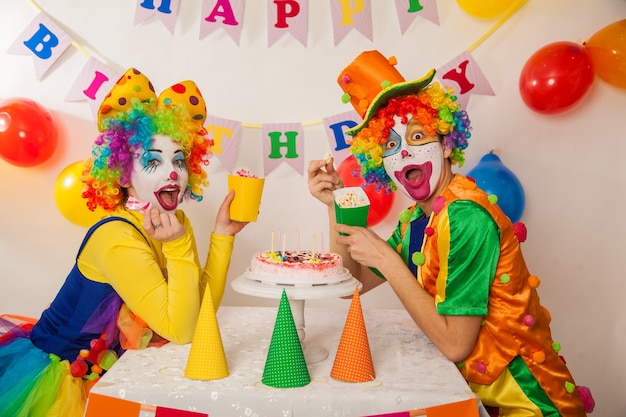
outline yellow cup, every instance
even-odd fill
[[[235,195],[230,207],[230,219],[242,222],[253,222],[257,220],[264,184],[264,178],[243,177],[238,175],[228,174],[228,190],[235,190]]]

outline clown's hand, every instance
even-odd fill
[[[174,213],[161,213],[159,209],[155,208],[152,208],[144,214],[143,227],[148,237],[163,242],[167,242],[175,240],[181,237],[186,233],[186,229],[178,220]]]
[[[333,191],[344,187],[343,183],[333,165],[334,160],[331,157],[330,160],[314,160],[310,161],[308,169],[308,186],[310,194],[326,205],[333,205],[334,200]]]

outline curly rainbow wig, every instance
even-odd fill
[[[204,167],[209,165],[209,159],[212,155],[210,149],[213,145],[213,141],[206,137],[207,132],[191,117],[184,106],[172,106],[156,109],[153,98],[143,103],[137,99],[132,99],[129,109],[103,121],[104,128],[95,141],[92,150],[92,157],[86,164],[87,168],[83,175],[83,181],[87,188],[82,195],[87,201],[88,208],[93,211],[99,206],[105,210],[112,211],[123,205],[128,197],[125,188],[129,186],[133,167],[133,159],[135,155],[142,154],[152,146],[152,136],[159,134],[168,136],[181,146],[186,159],[189,181],[183,197],[201,201],[205,187],[209,184]]]
[[[376,189],[388,192],[397,188],[384,169],[383,162],[383,147],[394,125],[394,117],[401,117],[403,125],[407,123],[411,116],[421,124],[429,135],[433,136],[438,135],[452,151],[450,158],[452,165],[456,164],[460,167],[464,162],[464,151],[467,147],[471,132],[470,120],[465,110],[461,110],[451,88],[442,86],[436,82],[413,95],[398,96],[391,98],[385,106],[370,120],[368,124],[355,135],[350,142],[350,149],[361,166],[361,175],[365,181],[364,187],[370,184],[376,184]]]

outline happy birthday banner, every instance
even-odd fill
[[[262,132],[264,176],[268,175],[284,161],[300,174],[304,174],[304,135],[303,127],[323,123],[332,156],[340,164],[349,154],[344,131],[355,126],[361,119],[355,110],[326,117],[320,121],[296,123],[265,123],[255,124],[209,116],[205,127],[215,144],[212,151],[228,171],[232,173],[237,154],[242,127],[260,128]],[[71,45],[87,56],[88,60],[70,87],[65,101],[87,101],[95,122],[99,105],[122,74],[89,54],[31,0],[29,0],[38,13],[11,45],[7,53],[30,56],[33,60],[36,78],[39,82]],[[527,1],[519,0],[484,36],[452,60],[436,69],[442,84],[454,86],[458,103],[465,109],[472,94],[495,95],[487,79],[471,55],[472,51]],[[268,42],[270,46],[288,32],[306,46],[308,14],[308,0],[267,0],[268,20]],[[202,0],[200,39],[219,29],[224,29],[238,44],[245,0]],[[329,0],[331,7],[336,46],[353,28],[372,40],[371,0]],[[180,0],[137,0],[134,25],[156,15],[173,35]],[[422,16],[438,24],[436,0],[394,0],[400,26],[403,34],[417,16]]]

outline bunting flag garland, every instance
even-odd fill
[[[103,63],[95,57],[90,57],[70,88],[65,99],[67,102],[88,100],[93,119],[97,121],[97,113],[100,104],[122,74],[116,71]]]
[[[356,121],[360,119],[360,117],[354,109],[349,110],[351,111],[327,117],[323,119],[324,129],[327,135],[329,146],[329,151],[335,160],[335,164],[339,164],[350,155],[349,146],[350,146],[346,141],[345,131],[358,125]]]
[[[137,25],[153,16],[157,16],[173,36],[175,28],[180,0],[136,0],[136,5],[134,21],[134,25]]]
[[[262,128],[264,163],[264,176],[267,177],[283,160],[297,171],[302,176],[304,172],[303,143],[303,133],[302,124],[298,123],[271,123],[269,124],[263,124]]]
[[[284,162],[304,176],[304,139],[303,127],[322,123],[329,145],[329,151],[337,163],[341,163],[349,154],[346,130],[357,125],[362,120],[352,108],[346,112],[329,116],[317,121],[297,123],[269,123],[253,124],[211,116],[207,118],[206,130],[215,143],[212,151],[226,169],[232,174],[237,155],[242,127],[260,128],[262,133],[264,176],[268,175]],[[7,52],[11,54],[32,56],[37,80],[41,79],[71,44],[86,56],[88,60],[68,91],[65,101],[87,101],[95,121],[99,104],[121,74],[96,58],[89,55],[57,24],[36,5],[34,0],[28,0],[38,13],[12,44]],[[528,1],[518,0],[514,5],[494,26],[469,48],[438,69],[437,77],[443,85],[452,85],[461,107],[467,107],[471,94],[496,95],[471,53],[474,49]],[[266,0],[268,16],[268,45],[271,46],[288,32],[306,47],[308,31],[308,0]],[[222,28],[239,45],[245,0],[203,0],[200,39]],[[371,0],[330,0],[335,46],[352,30],[356,29],[371,40],[372,32]],[[173,34],[180,0],[136,0],[135,25],[157,15]],[[418,15],[439,25],[435,0],[418,0],[414,1],[396,0],[395,4],[399,25],[403,35]]]
[[[208,115],[205,127],[208,133],[208,137],[214,140],[214,145],[211,150],[212,152],[226,168],[229,172],[233,172],[235,161],[236,160],[240,134],[241,123],[236,121],[216,117]]]
[[[201,17],[200,22],[200,40],[221,28],[223,28],[225,31],[238,46],[240,41],[243,20],[244,4],[244,0],[203,0]]]
[[[450,85],[454,83],[455,94],[458,102],[462,108],[466,108],[471,94],[489,95],[494,96],[495,94],[487,79],[469,52],[465,51],[455,58],[439,68],[437,71],[438,78],[444,83]]]
[[[401,34],[404,35],[413,21],[419,16],[431,21],[437,25],[439,25],[439,20],[438,11],[436,5],[436,0],[421,0],[422,5],[419,1],[408,1],[408,5],[406,0],[395,0],[398,21],[400,26]]]
[[[8,49],[7,53],[11,54],[33,56],[36,77],[39,82],[45,74],[50,68],[63,54],[72,43],[70,36],[66,33],[44,13],[39,13],[24,30]]]
[[[331,11],[334,34],[334,45],[337,46],[353,28],[357,30],[371,41],[373,41],[373,31],[371,7],[371,0],[343,0],[331,1]]]
[[[268,38],[268,47],[270,47],[280,38],[287,33],[292,34],[303,46],[307,47],[308,23],[308,0],[290,1],[284,1],[266,0],[267,4],[267,12],[268,20],[267,24]]]

